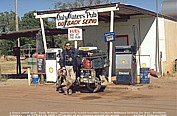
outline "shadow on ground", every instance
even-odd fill
[[[0,77],[2,79],[27,79],[28,77],[28,75],[26,74],[18,74],[20,75],[14,74],[1,74]]]

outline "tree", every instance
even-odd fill
[[[86,6],[97,5],[106,4],[110,3],[110,0],[76,0],[72,2],[69,1],[65,2],[58,2],[54,3],[54,8],[56,9],[60,8],[58,9],[74,8],[82,7]]]
[[[27,13],[26,12],[22,18],[21,16],[21,20],[19,26],[20,24],[20,29],[22,30],[33,29],[42,27],[40,25],[40,20],[35,18],[34,13],[36,11],[31,11]],[[22,38],[21,39],[21,48],[26,49],[28,49],[29,44],[32,48],[34,48],[36,47],[36,37],[24,37]],[[48,19],[44,19],[44,24],[46,28],[50,27],[48,26],[49,24],[47,20]]]
[[[1,40],[0,41],[0,55],[8,55],[11,54],[9,55],[13,54],[11,52],[16,43],[15,41]]]
[[[15,31],[15,12],[11,11],[10,13],[8,12],[1,12],[0,15],[0,28],[1,32],[14,31]]]
[[[0,15],[0,32],[2,32],[15,31],[15,12],[11,11],[9,12],[11,13],[7,12],[1,12]],[[8,53],[8,51],[12,50],[13,46],[17,45],[16,44],[15,40],[10,40],[12,41],[6,40],[0,40],[0,55],[4,55],[2,54],[7,55]]]
[[[27,13],[25,13],[23,17],[22,16],[19,24],[20,30],[25,30],[29,29],[40,28],[40,22],[37,18],[36,20],[34,14],[35,11],[31,11]],[[23,37],[19,40],[21,40],[21,44],[20,44],[22,49],[28,49],[28,45],[35,46],[36,46],[36,42],[34,37]]]
[[[35,11],[31,11],[27,13],[26,12],[22,18],[21,16],[20,26],[21,30],[24,29],[29,29],[40,28],[40,22],[37,18],[36,20],[34,14]]]

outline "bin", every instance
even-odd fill
[[[38,75],[36,74],[37,75],[33,75],[32,78],[32,83],[34,84],[38,84]]]
[[[140,68],[140,84],[149,84],[150,82],[150,76],[149,72],[151,72],[149,70],[151,69],[147,68]]]

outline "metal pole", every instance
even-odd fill
[[[19,31],[18,24],[18,5],[17,0],[15,0],[15,11],[16,23],[16,31]],[[18,38],[18,44],[17,44],[19,48],[20,46],[20,38]]]
[[[112,57],[113,53],[112,55],[113,47],[113,43],[111,42],[109,42],[110,46],[109,51],[109,59],[110,63],[109,70],[108,81],[111,82],[112,81],[111,77],[112,79]],[[110,24],[110,32],[113,32],[114,18],[114,11],[111,11],[111,17],[110,21],[111,19]]]
[[[28,51],[29,49],[28,54],[29,59],[31,55],[30,54],[30,49],[31,51],[30,47],[31,49],[30,44],[28,44]]]
[[[77,48],[77,41],[74,41],[75,45],[76,50]]]
[[[28,84],[30,87],[31,83],[31,74],[30,67],[27,68],[28,74]]]
[[[18,26],[18,5],[17,0],[15,0],[15,11],[16,25],[15,23],[16,27],[16,31],[19,31]],[[21,74],[21,69],[20,56],[20,50],[18,51],[19,52],[17,56],[17,75],[20,74]],[[17,38],[17,47],[19,47],[19,50],[20,48],[20,38]],[[18,71],[19,71],[19,72],[18,73]]]
[[[0,81],[2,76],[1,73],[2,75],[1,70],[1,62],[0,65]]]
[[[42,34],[44,46],[45,53],[47,50],[47,46],[46,41],[45,32],[43,20],[44,19],[40,18],[41,27],[42,31]]]
[[[156,0],[156,50],[155,57],[156,55],[155,59],[156,67],[156,72],[159,72],[159,64],[160,66],[159,61],[159,35],[158,22],[158,0]]]

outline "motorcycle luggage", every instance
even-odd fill
[[[91,69],[92,68],[91,65],[91,61],[86,58],[84,58],[82,62],[82,67],[86,69]]]

